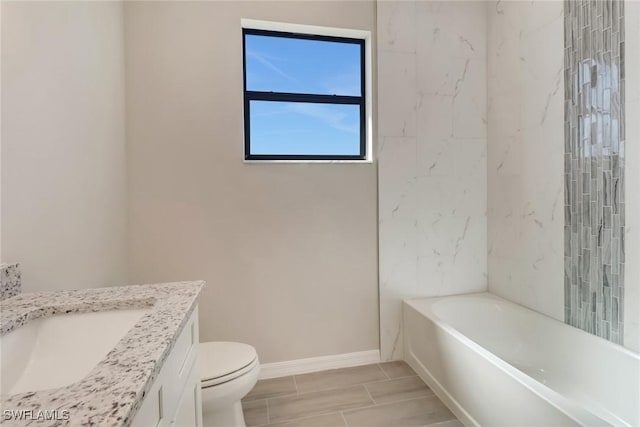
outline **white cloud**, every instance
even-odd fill
[[[297,81],[297,80],[285,72],[273,63],[279,59],[262,53],[250,50],[246,50],[246,56],[254,59],[266,67],[270,69],[281,76],[291,81]]]
[[[349,115],[344,112],[337,111],[327,105],[321,104],[292,103],[288,107],[289,111],[317,119],[323,122],[334,129],[350,133],[357,134],[359,125],[358,123],[348,123],[348,119]]]

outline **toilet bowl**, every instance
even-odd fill
[[[232,342],[204,342],[199,345],[202,406],[204,427],[246,427],[242,410],[241,400],[256,384],[260,370],[259,360],[255,349],[250,345]]]

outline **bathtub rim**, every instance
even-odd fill
[[[621,351],[640,361],[640,355],[629,349],[566,324],[560,321],[489,292],[474,292],[444,296],[403,299],[403,313],[405,305],[411,308],[425,317],[435,325],[478,354],[490,363],[504,371],[522,385],[572,420],[582,425],[602,425],[603,422],[612,425],[632,426],[614,414],[603,409],[605,413],[601,415],[602,411],[592,412],[577,402],[564,396],[555,390],[533,378],[480,345],[448,323],[434,312],[433,305],[438,301],[457,298],[472,297],[487,299],[503,303],[515,305],[519,308],[545,318],[545,320],[556,322],[567,328],[571,328],[572,333],[588,334],[591,338],[596,338],[617,351]],[[412,357],[424,369],[426,374],[443,395],[436,393],[444,401],[450,402],[456,409],[450,408],[456,415],[460,415],[474,425],[479,425],[433,375],[423,363],[411,353],[406,351],[405,358]],[[409,340],[405,338],[405,350],[409,344]],[[423,378],[431,387],[431,382]],[[429,303],[425,308],[424,302]]]
[[[421,310],[413,304],[416,302],[423,301],[429,301],[429,318],[439,325],[449,325],[444,321],[430,308],[434,303],[442,300],[465,297],[477,297],[491,299],[508,304],[515,305],[519,308],[543,317],[548,321],[558,322],[563,328],[572,333],[586,334],[592,339],[596,339],[606,346],[626,354],[640,361],[640,353],[628,348],[623,345],[620,345],[601,337],[570,325],[562,321],[518,303],[509,300],[500,296],[487,291],[477,292],[447,295],[446,296],[428,297],[411,298],[403,300],[403,302],[413,307],[417,310]],[[452,330],[457,331],[456,329],[450,326]],[[458,331],[463,337],[465,335]]]

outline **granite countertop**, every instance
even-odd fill
[[[84,379],[66,387],[2,396],[0,403],[3,412],[0,416],[1,425],[68,426],[126,426],[130,425],[143,399],[159,372],[192,311],[204,286],[204,281],[196,281],[64,291],[29,293],[20,294],[0,302],[0,335],[4,335],[32,320],[57,314],[91,312],[115,309],[152,307],[152,311],[144,315],[107,355]],[[9,410],[58,411],[68,410],[68,420],[45,421],[39,420],[8,420],[6,414]]]

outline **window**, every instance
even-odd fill
[[[365,38],[339,36],[243,28],[245,160],[367,160],[367,113],[365,71]]]

